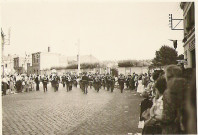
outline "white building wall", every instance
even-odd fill
[[[11,74],[15,72],[14,67],[14,62],[13,58],[12,58],[8,59],[9,60],[4,61],[3,65],[4,65],[4,74],[8,74],[6,75]],[[2,74],[3,72],[3,67],[2,68]]]
[[[118,74],[124,74],[125,76],[125,67],[122,67],[118,68]]]
[[[60,55],[59,58],[59,66],[62,67],[66,67],[68,64],[67,57],[65,56]]]
[[[59,54],[49,53],[41,53],[40,60],[40,70],[50,69],[52,67],[58,67],[59,65],[59,57],[60,55]]]
[[[119,67],[118,70],[118,74],[125,74],[123,75],[133,74],[135,72],[137,74],[148,73],[148,67]]]

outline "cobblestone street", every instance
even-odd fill
[[[43,92],[41,85],[40,86],[40,91],[35,91],[27,93],[22,93],[11,95],[3,96],[2,99],[3,126],[2,130],[4,135],[17,135],[28,134],[32,135],[37,134],[56,134],[60,135],[71,134],[83,134],[87,135],[100,134],[118,134],[139,133],[142,131],[137,128],[139,119],[139,105],[141,98],[132,91],[125,91],[121,94],[119,90],[115,89],[113,93],[112,93],[103,89],[101,89],[98,94],[94,89],[89,89],[87,95],[83,94],[79,88],[73,88],[73,90],[69,92],[66,92],[66,88],[60,87],[58,92],[54,92],[52,88],[48,85],[49,89],[47,93]]]

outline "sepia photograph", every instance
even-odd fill
[[[197,103],[196,80],[196,53],[195,40],[197,37],[196,13],[198,5],[197,1],[182,1],[178,0],[168,1],[159,1],[143,0],[139,1],[131,0],[16,0],[0,0],[1,48],[1,108],[1,135],[135,135],[158,134],[197,134]]]

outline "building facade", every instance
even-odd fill
[[[145,66],[146,67],[120,67],[116,68],[118,69],[118,74],[124,74],[125,76],[129,74],[132,75],[133,73],[140,74],[148,73],[149,69],[149,68]]]
[[[27,55],[24,57],[15,57],[13,61],[14,61],[14,69],[16,72],[16,73],[20,74],[27,73],[28,69],[28,65],[31,65],[32,61],[31,63],[31,55]]]
[[[25,69],[24,68],[22,62],[23,64],[22,59],[24,58],[20,57],[15,57],[14,60],[14,68],[16,72],[16,73],[21,74],[22,74]]]
[[[28,66],[28,72],[29,70],[28,74],[43,74],[48,73],[51,69],[52,67],[56,67],[67,66],[67,61],[66,57],[62,55],[57,53],[45,52],[36,52],[38,53],[33,53],[32,56],[32,66]]]
[[[2,74],[5,75],[11,74],[15,73],[14,66],[14,59],[16,56],[17,55],[12,55],[8,54],[7,56],[3,56],[2,61],[3,59],[2,64]]]
[[[181,1],[180,6],[183,11],[184,27],[184,37],[183,41],[184,45],[183,44],[184,50],[184,58],[187,62],[185,66],[185,68],[195,68],[196,66],[196,62],[195,45],[195,7],[194,2],[182,2]]]
[[[80,61],[81,65],[83,63],[99,63],[100,62],[97,58],[92,55],[80,55]],[[78,64],[78,60],[77,56],[71,56],[67,57],[68,64],[70,65],[74,64]]]

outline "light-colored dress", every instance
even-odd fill
[[[10,78],[10,87],[11,91],[14,91],[14,82],[13,78]]]
[[[144,86],[142,84],[142,80],[139,80],[139,84],[137,88],[137,92],[141,94],[145,91],[144,88]]]

